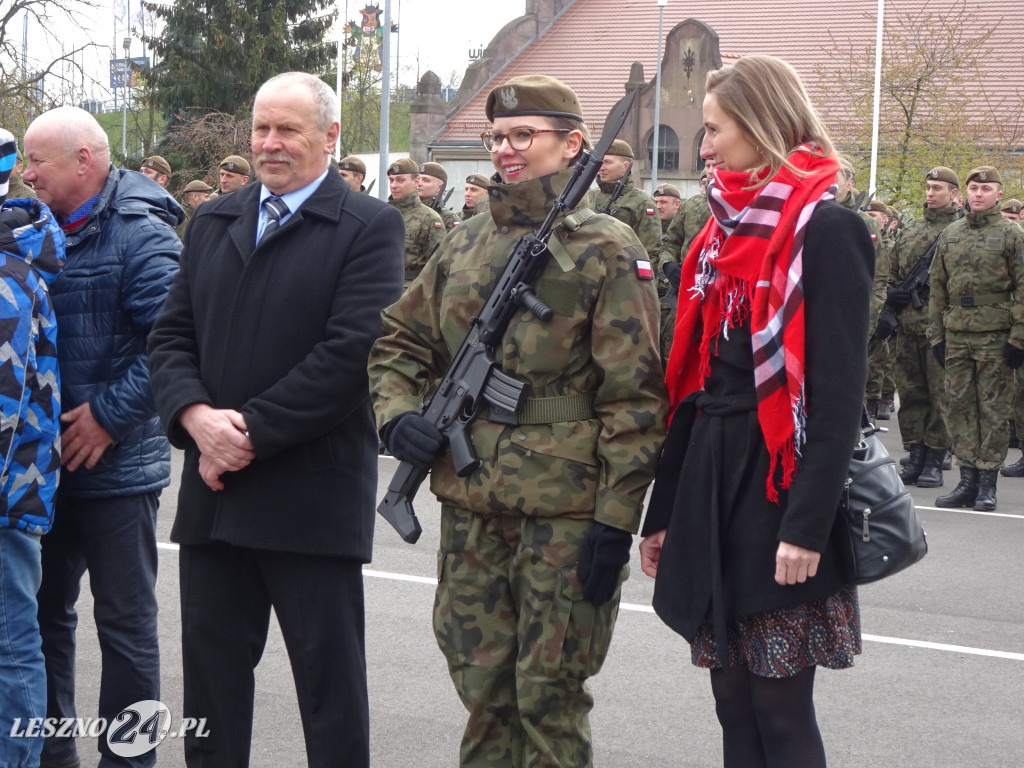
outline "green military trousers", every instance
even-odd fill
[[[512,768],[586,768],[592,765],[589,713],[594,702],[585,680],[600,670],[608,650],[618,610],[621,584],[610,601],[598,608],[584,598],[576,571],[581,545],[592,520],[529,516],[514,511],[484,516],[446,504],[442,508],[438,582],[434,610],[434,630],[457,691],[470,715],[460,749],[460,767],[505,766]]]
[[[908,449],[912,444],[923,444],[935,450],[946,450],[950,445],[945,419],[946,408],[945,373],[932,352],[926,336],[919,334],[901,331],[897,337],[896,346],[896,364],[900,406],[898,414],[899,427],[904,447]]]
[[[1003,348],[1008,338],[1007,331],[971,332],[946,332],[945,384],[947,399],[946,422],[959,465],[985,470],[999,469],[1003,464],[1009,444],[1009,420],[1012,416],[1014,397],[1013,372],[1003,360]]]

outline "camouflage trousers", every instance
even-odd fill
[[[1015,386],[1014,409],[1013,415],[1016,433],[1019,438],[1024,437],[1024,367],[1014,371]]]
[[[1008,331],[973,333],[946,332],[946,347],[945,388],[947,397],[946,421],[959,466],[989,470],[1001,468],[1008,449],[1009,436],[1008,423],[1013,411],[1013,372],[1003,360],[1003,348],[1008,338]]]
[[[530,516],[515,512],[483,516],[445,503],[442,514],[434,627],[438,644],[446,658],[453,683],[469,715],[460,750],[460,767],[473,768],[480,766],[587,768],[592,765],[589,713],[594,702],[585,680],[599,671],[607,654],[617,614],[621,585],[609,602],[598,608],[584,598],[576,570],[581,544],[593,520]]]
[[[945,420],[946,405],[945,382],[945,373],[933,354],[927,336],[901,331],[897,337],[896,346],[896,364],[900,407],[898,413],[899,427],[904,447],[909,449],[910,445],[923,444],[936,450],[949,448],[950,442]]]
[[[895,391],[895,379],[894,364],[895,358],[890,340],[880,341],[873,339],[868,343],[868,373],[865,394],[865,399],[878,400]]]

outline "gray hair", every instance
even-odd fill
[[[339,106],[337,97],[333,89],[317,76],[307,73],[295,71],[278,74],[266,81],[257,91],[256,100],[269,86],[282,84],[289,81],[305,86],[313,95],[317,110],[317,129],[327,131],[331,125],[339,120]]]

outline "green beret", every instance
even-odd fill
[[[871,200],[867,207],[867,211],[872,211],[879,212],[884,214],[889,215],[889,210],[888,206],[879,200]]]
[[[427,175],[439,179],[446,184],[447,182],[447,174],[444,169],[440,164],[433,162],[428,162],[419,166],[418,171],[419,174]]]
[[[628,143],[622,140],[616,139],[611,144],[606,152],[606,155],[612,155],[621,156],[629,158],[633,158],[634,154],[632,149]]]
[[[419,171],[419,167],[411,158],[405,157],[394,162],[388,167],[387,172],[388,176],[407,174],[418,175]]]
[[[199,192],[210,192],[214,189],[201,180],[195,180],[188,183],[183,190],[184,193]]]
[[[564,83],[552,77],[544,75],[525,75],[511,79],[506,83],[493,89],[488,96],[485,107],[486,118],[491,123],[498,117],[533,115],[568,118],[583,121],[582,109],[574,92]]]
[[[668,196],[674,197],[681,200],[681,194],[677,187],[671,184],[663,184],[654,190],[653,197]]]
[[[930,170],[926,176],[926,180],[935,180],[945,182],[959,188],[960,184],[957,174],[949,168],[944,166],[939,166]]]
[[[472,174],[466,178],[465,182],[485,189],[489,187],[492,181],[482,174]]]
[[[149,168],[154,170],[161,174],[169,176],[171,173],[171,169],[167,161],[160,156],[152,156],[143,160],[141,166],[143,168]]]
[[[354,156],[345,156],[339,163],[339,170],[346,170],[365,175],[366,171],[366,167],[363,161]]]
[[[1009,199],[1002,202],[1000,209],[1002,211],[1008,211],[1016,214],[1020,214],[1024,205],[1019,199]]]
[[[22,151],[19,149],[17,150],[16,151],[16,155],[17,161],[22,162],[24,162]]]
[[[1002,184],[1000,175],[998,170],[991,166],[980,166],[970,171],[965,184],[970,184],[971,180],[983,183],[995,183]]]
[[[899,212],[895,208],[891,206],[887,206],[887,212],[891,218],[899,218]]]
[[[247,176],[251,175],[251,168],[249,162],[240,156],[234,155],[225,158],[219,165],[219,170],[225,170],[229,172]]]

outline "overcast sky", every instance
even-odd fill
[[[401,84],[415,86],[417,75],[432,69],[446,86],[454,70],[459,80],[470,62],[469,51],[485,47],[503,26],[523,13],[526,0],[518,0],[492,5],[472,0],[393,0],[391,12],[401,31],[392,38],[392,57],[398,56],[399,76]],[[76,77],[75,85],[84,88],[88,98],[107,99],[112,98],[107,86],[111,48],[117,48],[113,57],[121,59],[124,28],[115,30],[115,9],[123,6],[125,0],[96,0],[96,7],[80,17],[77,24],[55,23],[50,30],[55,34],[48,37],[42,28],[32,23],[28,31],[29,62],[37,66],[53,59],[52,51],[60,52],[62,41],[68,50],[90,40],[104,47],[84,56],[86,78]],[[349,20],[358,23],[361,19],[359,12],[367,3],[340,0],[339,13]],[[131,57],[143,55],[143,44],[136,38],[132,40]],[[139,0],[129,0],[131,17],[137,16],[140,6]],[[22,20],[16,22],[17,38],[21,38]],[[378,4],[383,10],[384,0],[379,0]],[[57,87],[52,79],[47,86]]]

